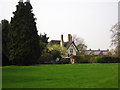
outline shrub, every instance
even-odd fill
[[[53,50],[50,52],[53,57],[54,60],[56,60],[56,58],[61,58],[61,56],[60,52],[56,50]]]
[[[75,61],[75,63],[90,63],[90,58],[89,57],[81,56],[74,55],[70,57],[73,58]]]
[[[98,62],[101,63],[120,63],[120,58],[116,57],[104,57]]]
[[[116,57],[102,57],[96,56],[98,57],[93,57],[92,60],[93,63],[120,63],[120,58]]]
[[[39,58],[38,63],[49,63],[53,61],[53,57],[52,54],[48,53],[43,53],[45,54],[41,55],[40,60]]]
[[[50,52],[54,50],[59,51],[61,56],[61,57],[65,57],[69,54],[67,54],[67,49],[65,47],[61,47],[60,45],[55,44],[53,45],[48,47],[48,51]]]
[[[97,63],[101,61],[102,61],[102,57],[100,56],[96,56],[91,58],[92,63]]]

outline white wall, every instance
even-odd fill
[[[71,55],[70,50],[71,49],[73,49],[73,53],[71,54],[76,55],[76,51],[77,52],[75,45],[74,47],[74,44],[71,44],[67,51],[68,51],[68,54]]]

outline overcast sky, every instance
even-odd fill
[[[33,7],[33,14],[34,12],[36,19],[37,17],[37,28],[40,34],[45,32],[50,38],[49,41],[52,40],[60,40],[60,35],[63,34],[64,36],[64,41],[67,41],[67,34],[75,34],[80,37],[83,38],[88,47],[89,50],[89,48],[94,49],[99,49],[97,48],[104,49],[109,49],[111,37],[110,38],[111,34],[110,30],[113,25],[117,23],[118,19],[118,0],[30,0],[31,3]],[[12,12],[16,10],[16,8],[17,2],[20,0],[0,0],[0,20],[5,19],[6,19],[10,21],[10,19],[13,15]]]

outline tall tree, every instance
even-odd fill
[[[9,51],[10,55],[9,57],[10,61],[14,64],[21,65],[26,65],[35,64],[40,55],[40,54],[39,37],[37,33],[36,23],[35,20],[36,20],[33,13],[32,12],[32,6],[29,1],[28,1],[24,3],[20,0],[20,3],[19,1],[15,12],[13,12],[14,15],[12,19],[11,17],[11,28],[9,33],[10,43],[11,41],[10,46],[10,53]]]
[[[10,29],[10,26],[9,21],[5,20],[3,20],[1,21],[2,27],[2,65],[8,65],[9,64],[9,60],[8,57],[9,55],[8,56],[9,47],[9,42],[8,33]]]
[[[0,22],[0,66],[2,66],[2,24]]]
[[[112,35],[112,45],[116,46],[115,47],[115,51],[117,56],[120,57],[120,22],[118,22],[118,23],[114,25],[111,29]]]

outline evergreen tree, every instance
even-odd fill
[[[47,52],[47,46],[49,37],[46,36],[48,35],[44,33],[44,35],[40,34],[39,38],[40,44],[40,49],[41,47],[40,51],[41,49],[41,54],[43,54]]]
[[[24,2],[26,3],[20,2],[18,2],[17,8],[15,12],[13,12],[14,16],[15,17],[11,18],[11,28],[9,33],[10,41],[11,42],[10,45],[10,53],[9,51],[10,55],[9,58],[12,63],[12,64],[21,65],[28,65],[35,64],[40,55],[40,54],[39,37],[37,33],[36,23],[35,21],[34,14],[32,12],[32,7],[30,3],[31,2]]]
[[[0,62],[1,60],[0,66],[2,66],[2,23],[0,23]]]
[[[8,56],[9,47],[9,43],[8,32],[10,28],[10,25],[8,21],[7,20],[3,20],[1,21],[2,27],[2,65],[9,65],[9,61],[8,57],[9,55]]]
[[[39,39],[40,37],[40,41],[46,43],[47,45],[49,37],[46,36],[48,35],[44,33],[44,35],[40,34]]]

